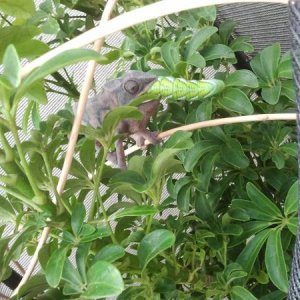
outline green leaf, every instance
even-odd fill
[[[98,62],[98,63],[102,65],[106,65],[111,63],[117,60],[120,56],[120,50],[116,49],[118,50],[113,50],[105,54],[101,55],[100,56]]]
[[[171,231],[164,229],[158,229],[146,235],[141,242],[139,247],[138,250],[138,258],[141,265],[143,269],[145,268],[150,261],[160,253],[165,250],[172,246],[175,242],[175,236]]]
[[[91,173],[93,174],[93,173],[95,169],[95,148],[96,150],[95,140],[86,139],[82,145],[81,144],[80,153],[80,160],[85,168]]]
[[[62,275],[62,279],[66,281],[66,282],[63,289],[64,295],[72,295],[81,293],[83,289],[84,285],[84,284],[81,279],[80,275],[78,271],[71,263],[68,259],[65,262]]]
[[[175,42],[171,41],[168,42],[164,43],[161,47],[161,56],[168,69],[172,71],[175,71],[175,66],[181,61],[179,51]]]
[[[94,263],[101,260],[104,261],[108,261],[106,262],[112,263],[125,255],[125,251],[123,247],[120,245],[114,245],[110,244],[103,247],[95,256],[93,260],[93,264]]]
[[[203,155],[206,153],[213,151],[218,151],[220,146],[216,144],[209,141],[201,141],[196,144],[189,150],[187,152],[185,156],[184,163],[184,167],[187,172],[192,171],[195,166]]]
[[[272,105],[274,105],[278,103],[281,92],[281,82],[277,82],[276,84],[271,86],[271,87],[262,88],[262,92],[261,94],[263,99],[268,103]]]
[[[215,27],[208,26],[203,28],[202,28],[194,34],[190,41],[187,44],[185,52],[185,59],[188,61],[195,52],[202,48],[204,43],[209,40],[209,39],[212,35],[218,31],[219,30]]]
[[[49,46],[43,42],[39,40],[26,40],[26,41],[15,43],[15,45],[19,55],[19,57],[25,57],[29,59],[33,59],[45,53],[49,50]]]
[[[71,223],[72,230],[75,236],[78,236],[81,231],[86,213],[85,207],[84,207],[83,203],[77,203],[73,208],[72,210]]]
[[[222,107],[231,111],[243,114],[252,114],[254,111],[251,101],[245,93],[239,89],[235,88],[226,88],[222,96],[218,98],[218,102]]]
[[[18,55],[16,49],[13,45],[9,45],[6,50],[3,57],[3,63],[4,69],[3,74],[7,80],[8,80],[12,87],[16,87],[20,84],[21,80],[20,71],[21,67]]]
[[[297,217],[293,217],[289,219],[288,222],[287,226],[289,230],[292,234],[296,236],[298,231],[298,219]]]
[[[8,199],[4,198],[5,197],[0,196],[0,218],[1,222],[10,222],[14,223],[16,220],[16,215],[12,206]]]
[[[60,28],[58,21],[54,18],[48,15],[48,17],[47,19],[40,27],[43,32],[43,33],[48,34],[57,34],[59,32]]]
[[[206,66],[206,62],[202,55],[201,55],[197,52],[193,53],[187,60],[187,63],[198,68],[204,68]]]
[[[152,206],[146,205],[142,205],[140,206],[134,206],[127,208],[122,209],[124,210],[119,211],[110,217],[111,220],[114,220],[120,218],[131,216],[142,216],[153,215],[159,212],[158,209]]]
[[[287,52],[282,56],[278,70],[278,77],[281,78],[292,79],[293,77],[293,70],[291,56],[290,52]]]
[[[230,44],[230,48],[235,52],[241,52],[250,53],[254,51],[254,48],[252,44],[250,43],[251,39],[250,37],[244,36],[237,36]]]
[[[189,208],[191,195],[191,186],[189,185],[184,185],[180,190],[177,195],[177,205],[179,210],[184,213],[188,213],[189,212]]]
[[[278,74],[278,69],[280,58],[281,51],[279,42],[274,44],[274,45],[268,47],[261,51],[260,56],[260,58],[263,70],[265,75],[268,82],[270,82],[277,78]]]
[[[102,124],[102,128],[105,134],[113,134],[115,129],[121,120],[126,119],[133,119],[138,120],[142,119],[143,115],[136,107],[128,106],[120,106],[107,113],[104,119]]]
[[[287,216],[292,213],[294,213],[298,211],[298,187],[299,183],[298,180],[294,182],[294,183],[290,188],[286,197],[284,205],[284,212],[285,216]]]
[[[235,55],[231,48],[222,44],[216,44],[203,49],[202,53],[201,53],[205,60],[208,61],[219,59],[235,59]]]
[[[237,139],[233,139],[231,138],[226,142],[225,146],[221,148],[221,155],[224,160],[225,161],[235,167],[240,169],[247,168],[249,165],[249,160],[247,156],[245,155],[242,147],[240,143]]]
[[[268,274],[271,280],[276,287],[280,290],[286,293],[288,292],[288,280],[287,269],[283,252],[281,240],[281,229],[272,230],[267,241],[266,248],[265,257],[265,261]]]
[[[259,299],[260,300],[282,300],[286,299],[286,293],[284,293],[278,290],[275,291],[270,293],[269,292],[264,296]]]
[[[57,249],[51,254],[51,255],[46,266],[46,270],[45,271],[46,275],[46,279],[48,283],[51,287],[57,287],[61,279],[65,262],[67,253],[69,249],[67,248],[69,247],[61,247]]]
[[[279,208],[267,197],[259,190],[256,187],[253,183],[249,182],[246,186],[247,193],[252,202],[259,208],[264,212],[268,214],[274,218],[272,219],[280,219],[282,218],[282,214]]]
[[[40,31],[37,26],[27,25],[22,25],[17,26],[9,26],[1,28],[0,29],[0,38],[1,42],[0,47],[0,58],[1,60],[6,49],[10,44],[14,45],[18,53],[19,57],[23,57],[20,52],[22,51],[23,44],[25,44],[29,42],[29,41],[32,42],[32,38],[40,33]],[[32,47],[31,51],[35,51],[34,47],[33,49]]]
[[[241,286],[234,286],[231,290],[230,295],[232,300],[257,300],[257,299],[253,294],[243,287]]]
[[[71,50],[67,50],[51,59],[41,66],[32,71],[30,75],[28,75],[26,79],[22,82],[17,92],[16,99],[22,97],[26,91],[30,88],[32,84],[50,74],[60,69],[72,64],[75,64],[82,61],[89,60],[97,60],[99,58],[99,54],[93,50],[85,49],[73,49]]]
[[[225,20],[224,23],[223,21],[219,27],[219,35],[223,44],[227,45],[229,41],[231,35],[236,25],[236,22],[232,20]]]
[[[282,82],[281,95],[286,97],[290,100],[294,102],[296,101],[296,93],[295,89],[294,82],[293,80],[287,80]]]
[[[253,88],[258,88],[259,84],[257,78],[254,73],[248,70],[238,70],[228,75],[228,76],[225,81],[225,85],[228,86],[246,87]]]
[[[18,19],[27,19],[33,15],[35,11],[35,7],[34,2],[33,0],[19,0],[15,1],[7,0],[1,0],[0,3],[0,11],[7,15],[16,17]]]
[[[183,150],[193,146],[193,142],[191,138],[192,134],[191,132],[179,131],[175,132],[177,133],[172,134],[168,140],[164,143],[164,148],[181,149]]]
[[[27,92],[28,98],[29,98],[39,104],[47,104],[48,99],[47,98],[46,92],[42,81],[36,81]]]
[[[109,263],[104,261],[98,261],[89,268],[87,275],[87,281],[88,279],[86,291],[80,295],[86,299],[91,299],[100,298],[113,297],[119,295],[124,289],[124,285],[122,277],[119,271],[116,267]]]
[[[258,254],[269,235],[270,233],[270,229],[265,229],[257,234],[248,242],[246,246],[239,255],[236,261],[238,263],[242,266],[244,270],[250,274]]]

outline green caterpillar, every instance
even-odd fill
[[[212,96],[222,91],[225,86],[223,81],[214,79],[208,80],[186,80],[181,78],[165,77],[157,77],[157,79],[143,95],[152,99],[165,97],[167,99],[182,100],[186,100],[191,101]]]

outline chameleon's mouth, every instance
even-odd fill
[[[154,76],[152,78],[152,76],[148,78],[146,78],[143,80],[145,84],[145,86],[140,92],[138,95],[138,97],[143,96],[151,87],[155,81],[157,81],[158,78]]]

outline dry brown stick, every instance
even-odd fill
[[[48,52],[24,66],[21,70],[21,75],[23,79],[26,76],[35,68],[41,65],[58,54],[66,50],[76,48],[80,48],[108,35],[113,33],[143,22],[167,15],[178,12],[195,8],[221,4],[227,4],[241,2],[245,2],[241,0],[175,0],[163,0],[131,11],[114,18],[105,24],[105,26],[100,25],[84,33]],[[253,2],[255,3],[264,2],[288,4],[288,0],[247,0],[247,2]]]
[[[294,113],[282,113],[278,114],[265,114],[253,115],[234,117],[224,118],[205,121],[195,123],[187,125],[182,126],[159,133],[157,138],[161,139],[166,138],[178,131],[192,131],[198,129],[223,125],[249,122],[253,122],[279,120],[296,120],[298,114]],[[125,155],[127,156],[139,150],[141,148],[135,145],[125,150]],[[145,144],[148,145],[150,141],[145,141]]]
[[[96,66],[96,62],[91,60],[88,64],[87,70],[79,101],[78,108],[75,117],[70,137],[67,151],[66,156],[62,170],[57,187],[57,191],[60,196],[62,194],[71,164],[73,157],[75,147],[83,114],[87,100],[89,91],[91,87]],[[45,227],[43,230],[36,249],[28,267],[21,281],[18,286],[13,292],[12,296],[16,295],[20,289],[27,281],[30,277],[35,267],[38,260],[38,254],[40,250],[46,241],[50,231],[50,227]],[[108,0],[103,12],[100,24],[102,27],[109,19],[112,11],[117,1],[118,0]],[[98,52],[99,52],[104,42],[104,37],[95,42],[93,49]]]

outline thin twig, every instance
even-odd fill
[[[75,147],[82,118],[89,91],[91,86],[96,65],[94,61],[89,62],[85,79],[79,101],[78,109],[76,113],[74,122],[68,146],[68,148],[61,175],[57,186],[57,190],[58,196],[62,194],[69,171],[73,157]],[[38,255],[40,250],[46,241],[50,231],[50,227],[45,227],[43,230],[36,249],[28,267],[21,281],[18,286],[13,292],[12,296],[16,295],[20,289],[27,281],[30,277],[37,263],[38,259]],[[118,0],[108,0],[103,12],[101,20],[101,26],[103,26],[109,19],[112,11],[117,1]],[[104,42],[104,37],[95,42],[94,49],[95,51],[99,52]]]
[[[163,139],[168,137],[178,131],[192,131],[198,129],[210,127],[214,127],[229,124],[252,122],[282,120],[296,120],[298,114],[294,113],[282,113],[280,114],[264,114],[244,116],[225,118],[211,120],[199,122],[183,126],[178,127],[158,134],[158,139]],[[141,149],[135,145],[125,150],[125,155],[127,156]],[[147,146],[150,142],[146,140],[145,143]],[[111,164],[108,161],[107,164]]]
[[[14,291],[12,295],[13,296],[15,296],[18,292],[21,287],[25,284],[31,275],[36,265],[38,258],[38,256],[39,252],[46,241],[50,230],[50,227],[45,227],[44,230],[43,230],[36,249],[32,257],[26,272],[25,273],[17,288]]]
[[[178,12],[191,9],[213,5],[224,4],[228,4],[242,2],[241,0],[192,0],[163,0],[131,11],[114,18],[106,23],[104,27],[102,24],[82,34],[52,50],[43,55],[24,66],[21,71],[21,75],[23,78],[29,74],[33,69],[41,65],[58,54],[69,49],[80,48],[108,35],[147,21],[167,15]],[[246,2],[253,2],[255,3],[264,2],[288,4],[288,0],[250,0]]]

